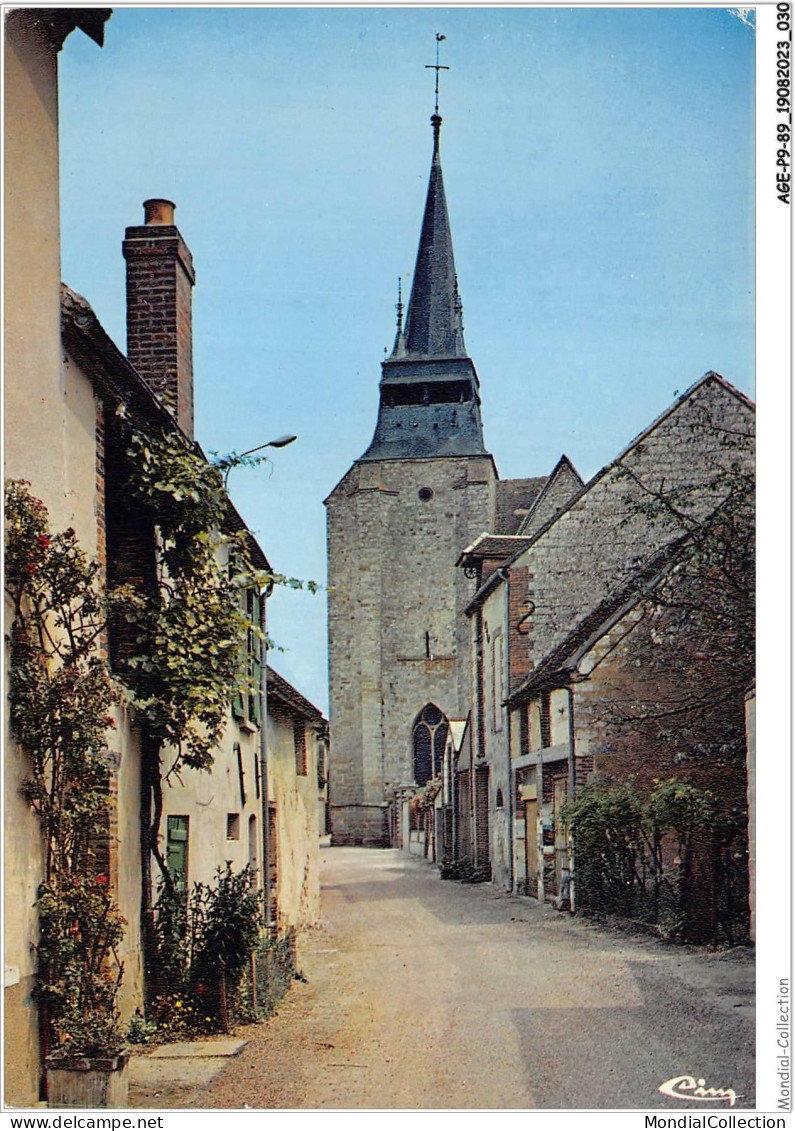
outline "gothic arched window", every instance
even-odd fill
[[[443,759],[448,730],[448,723],[442,712],[433,704],[428,704],[420,713],[415,722],[413,730],[413,759],[415,784],[423,786],[431,779],[442,773]]]

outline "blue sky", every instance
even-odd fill
[[[142,222],[143,199],[168,196],[195,261],[194,326],[197,437],[206,451],[250,448],[284,432],[298,433],[298,442],[273,454],[273,467],[232,471],[231,495],[278,570],[306,578],[325,579],[325,497],[368,445],[375,425],[381,359],[393,341],[397,277],[410,287],[431,153],[434,33],[443,32],[442,157],[469,352],[480,375],[486,440],[503,478],[546,474],[564,451],[588,478],[705,371],[714,368],[745,392],[754,393],[754,33],[725,9],[687,8],[120,8],[109,19],[104,49],[74,34],[61,53],[61,170],[63,279],[90,301],[110,335],[125,348],[123,228]],[[271,633],[285,648],[273,664],[322,709],[326,708],[325,599],[289,591],[270,600]]]

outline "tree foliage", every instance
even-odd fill
[[[747,918],[742,897],[742,884],[727,885],[713,876],[709,887],[720,889],[711,901],[705,901],[698,880],[698,856],[714,864],[709,854],[715,847],[713,832],[719,819],[720,801],[712,792],[673,778],[639,786],[634,780],[613,784],[593,783],[584,788],[565,809],[572,831],[576,901],[581,910],[602,915],[616,915],[657,925],[665,936],[693,942],[723,941],[732,944],[747,940]]]
[[[261,628],[250,623],[240,598],[243,587],[266,583],[252,567],[246,535],[225,533],[226,499],[220,473],[175,438],[156,439],[133,433],[128,453],[131,462],[128,489],[131,497],[145,506],[158,533],[155,568],[156,584],[152,590],[132,593],[124,614],[135,630],[135,645],[126,661],[125,679],[133,693],[133,708],[144,721],[152,741],[160,748],[173,747],[172,769],[177,772],[182,765],[207,770],[228,718],[231,699],[236,692],[250,691],[241,641]],[[234,565],[231,570],[223,560],[224,545]]]

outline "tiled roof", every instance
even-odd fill
[[[548,476],[530,478],[499,480],[496,486],[496,512],[494,528],[494,534],[512,535],[516,534],[525,517],[542,491],[547,482]]]
[[[617,620],[637,604],[644,590],[670,566],[680,548],[689,539],[687,535],[660,549],[623,587],[611,592],[596,607],[591,609],[579,620],[561,643],[546,655],[538,665],[506,700],[506,705],[513,706],[521,702],[537,689],[559,682],[559,677],[573,668],[583,653]]]
[[[327,725],[327,721],[320,710],[309,701],[269,665],[267,669],[267,684],[268,696],[278,700],[318,726]]]
[[[530,545],[531,539],[516,536],[488,534],[484,533],[462,552],[456,564],[465,567],[487,561],[503,561]]]

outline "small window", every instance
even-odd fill
[[[227,825],[226,840],[240,840],[240,817],[239,813],[229,813],[227,816]]]
[[[429,501],[433,498],[434,494],[433,490],[428,487],[421,487],[418,492],[418,496],[421,501]]]
[[[259,848],[257,822],[256,816],[251,815],[249,819],[248,828],[248,836],[249,844],[248,848],[249,856],[249,867],[254,871],[258,870],[259,854]]]
[[[501,789],[498,789],[496,795],[495,805],[497,809],[503,809],[504,805],[503,793]]]

